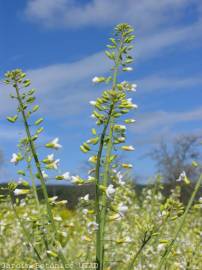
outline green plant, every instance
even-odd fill
[[[17,154],[14,153],[12,157],[11,162],[17,165],[21,161],[24,159],[28,162],[28,168],[32,178],[33,178],[30,164],[33,159],[37,172],[36,174],[40,181],[47,210],[48,221],[50,224],[54,235],[53,238],[57,247],[57,251],[60,258],[65,269],[65,259],[63,253],[61,252],[61,248],[60,244],[57,240],[57,230],[56,226],[49,201],[44,175],[40,161],[36,149],[35,143],[39,136],[42,131],[43,133],[43,127],[40,126],[43,121],[43,117],[38,119],[33,123],[37,128],[32,135],[30,128],[31,124],[28,122],[30,118],[34,113],[38,111],[39,107],[38,105],[32,105],[35,101],[35,89],[27,90],[31,83],[30,79],[26,79],[26,74],[19,69],[18,69],[5,73],[5,83],[12,86],[16,92],[13,94],[11,94],[11,98],[17,100],[17,114],[11,117],[7,117],[7,120],[12,123],[15,123],[21,115],[24,125],[26,135],[20,142],[20,146],[24,146],[24,155],[22,155],[22,151]],[[57,162],[49,158],[49,160],[45,162],[47,164],[47,168],[51,169],[57,167]],[[45,146],[53,149],[61,148],[56,139]],[[27,193],[24,190],[17,189],[17,193],[14,189],[14,194],[18,195]],[[33,187],[35,198],[38,204],[38,198],[37,196],[35,183],[33,180]],[[25,175],[25,171],[18,171],[18,174]]]
[[[93,77],[93,83],[106,83],[109,90],[105,90],[100,98],[95,101],[91,101],[91,103],[95,108],[91,116],[96,119],[96,123],[100,131],[99,135],[95,129],[92,130],[94,137],[90,139],[81,146],[81,150],[85,153],[91,149],[90,145],[98,144],[98,148],[97,155],[90,158],[91,162],[95,163],[95,168],[94,175],[96,182],[96,222],[97,226],[96,241],[96,255],[97,269],[103,269],[104,265],[104,241],[107,211],[110,204],[111,196],[115,191],[114,185],[109,183],[112,181],[112,171],[116,166],[116,162],[117,154],[115,154],[118,149],[118,145],[125,143],[125,136],[126,126],[118,124],[118,119],[121,117],[125,124],[131,124],[136,120],[130,119],[123,120],[123,117],[132,109],[136,109],[137,105],[132,103],[132,99],[127,97],[127,92],[135,91],[136,85],[125,81],[122,82],[118,81],[118,76],[120,72],[132,71],[132,67],[128,66],[134,61],[130,53],[130,52],[133,47],[131,44],[135,36],[133,34],[133,28],[127,24],[118,24],[115,29],[115,34],[113,38],[110,38],[111,44],[107,46],[109,50],[105,51],[108,58],[113,62],[112,71],[112,76],[106,77]],[[130,151],[134,150],[133,146],[123,145],[119,148],[126,151]],[[129,168],[132,166],[125,163],[125,168]]]

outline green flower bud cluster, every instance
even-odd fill
[[[9,122],[14,123],[18,120],[19,116],[18,113],[23,112],[27,120],[28,119],[29,119],[31,115],[38,111],[39,107],[39,105],[33,105],[36,99],[34,95],[36,90],[32,88],[30,90],[29,88],[32,82],[28,79],[26,79],[26,73],[24,73],[21,69],[17,69],[5,73],[5,81],[4,79],[5,84],[10,85],[14,87],[17,93],[9,95],[14,99],[17,99],[19,104],[17,110],[18,114],[17,114],[13,116],[8,116],[7,119]],[[34,126],[36,126],[36,130],[34,134],[33,134],[31,138],[34,142],[38,138],[39,134],[44,131],[43,127],[39,126],[43,121],[42,117],[34,122]],[[28,143],[28,142],[25,137],[25,139],[21,141],[23,142],[21,143]]]
[[[127,98],[127,92],[136,91],[136,84],[132,84],[126,81],[120,82],[117,81],[117,73],[125,68],[129,68],[128,65],[132,63],[133,59],[130,52],[133,47],[131,44],[135,37],[132,33],[133,33],[133,28],[127,24],[119,24],[115,29],[115,34],[114,38],[109,39],[111,44],[106,46],[110,49],[105,52],[108,58],[114,62],[113,71],[112,76],[104,77],[103,76],[97,77],[97,76],[92,79],[92,83],[112,83],[111,89],[103,91],[102,95],[94,101],[90,101],[90,104],[95,108],[90,116],[96,120],[96,124],[100,129],[102,125],[104,128],[112,118],[114,123],[113,132],[113,144],[120,144],[125,142],[126,138],[125,131],[126,133],[126,126],[117,124],[118,119],[124,116],[132,110],[137,108],[137,105],[133,103],[131,98]],[[82,152],[86,153],[92,150],[92,146],[99,144],[101,135],[94,129],[93,133],[94,137],[89,139],[80,146]],[[131,124],[136,121],[133,119],[124,119],[125,124]],[[107,145],[109,141],[109,136],[107,133],[104,138],[104,145]],[[124,150],[129,151],[133,149],[126,146],[121,149]]]

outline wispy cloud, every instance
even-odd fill
[[[187,122],[187,123],[193,121],[202,120],[202,107],[189,111],[180,112],[176,112],[170,111],[172,112],[164,111],[159,111],[147,113],[140,115],[138,115],[138,120],[132,131],[137,134],[138,133],[140,134],[147,133],[147,134],[155,129],[159,129],[157,130],[159,131],[164,128],[171,127],[178,123]]]
[[[24,131],[23,131],[21,127],[21,129],[16,127],[5,125],[1,125],[0,134],[0,140],[4,141],[17,140],[18,137],[19,139],[19,134],[21,137],[23,133],[24,135]]]
[[[138,0],[99,0],[89,1],[84,4],[78,2],[74,0],[29,0],[25,9],[25,14],[28,19],[47,27],[62,27],[69,28],[105,26],[113,26],[117,23],[124,22],[128,22],[135,26],[135,32],[138,38],[135,51],[135,56],[142,61],[160,54],[163,50],[171,46],[182,43],[185,48],[193,41],[202,39],[201,33],[202,29],[202,5],[200,1],[194,0],[166,0],[162,1],[154,0],[149,1],[145,0],[140,1]],[[186,21],[188,8],[194,12],[194,19],[192,22]]]
[[[135,55],[138,59],[138,61],[144,61],[161,55],[166,52],[166,49],[170,48],[174,49],[176,45],[183,45],[180,50],[190,49],[190,48],[194,42],[197,42],[202,39],[201,33],[202,29],[202,20],[198,20],[198,21],[189,25],[170,27],[166,27],[162,30],[159,30],[158,33],[153,33],[140,37],[135,50]]]
[[[141,89],[140,94],[151,93],[149,92],[169,91],[181,90],[183,91],[187,89],[188,90],[192,89],[193,92],[193,87],[196,87],[201,88],[202,86],[202,79],[201,75],[185,76],[181,77],[183,76],[169,75],[162,74],[158,75],[153,75],[146,77],[143,78],[138,81],[137,80],[138,86]]]
[[[140,1],[138,0],[94,0],[83,3],[75,0],[29,0],[25,9],[25,13],[29,19],[39,23],[47,27],[57,27],[76,28],[86,26],[94,26],[112,25],[122,21],[126,21],[135,25],[142,30],[146,30],[151,31],[157,27],[161,27],[167,24],[172,24],[178,22],[183,16],[182,10],[183,11],[190,7],[197,9],[200,9],[200,1],[190,0],[166,0],[162,1],[154,0],[149,1],[145,0]],[[172,15],[172,21],[171,18],[171,13]]]
[[[67,84],[72,84],[76,82],[80,82],[80,81],[95,75],[104,73],[109,69],[111,64],[104,56],[104,52],[99,52],[88,56],[80,60],[71,63],[63,64],[57,64],[44,67],[32,70],[28,70],[28,74],[32,79],[36,87],[43,89],[43,91],[54,91],[67,86]]]
[[[199,1],[191,0],[168,0],[160,2],[156,0],[150,1],[145,0],[141,1],[131,0],[98,0],[90,1],[84,4],[71,0],[28,0],[25,12],[32,20],[36,20],[41,24],[52,26],[61,26],[69,28],[86,26],[91,25],[110,25],[122,20],[129,19],[133,25],[137,23],[137,28],[140,34],[137,40],[134,52],[135,59],[140,63],[165,53],[167,48],[182,44],[186,44],[189,36],[189,43],[202,38],[201,34],[202,24]],[[96,92],[90,84],[92,76],[105,74],[110,69],[110,63],[104,56],[104,52],[98,52],[77,61],[69,63],[59,63],[26,71],[34,84],[32,85],[38,89],[38,95],[43,107],[46,112],[51,112],[53,107],[56,115],[62,115],[66,110],[70,114],[75,114],[80,113],[85,110],[88,100],[96,97]],[[170,77],[161,74],[139,79],[139,86],[143,92],[162,90],[170,88],[174,84],[177,89],[185,89],[192,86],[201,85],[201,77],[194,75],[187,78],[179,77]],[[192,4],[197,12],[196,20],[189,24],[181,24],[179,19],[185,15],[185,9]],[[8,111],[12,111],[15,107],[8,97],[8,93],[4,92],[1,96],[2,104],[0,111],[0,115],[5,115]],[[174,24],[175,20],[179,22],[176,27]],[[170,20],[170,13],[172,10],[172,20]]]

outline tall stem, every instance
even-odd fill
[[[101,219],[100,226],[100,243],[101,261],[101,269],[103,269],[104,265],[104,244],[105,226],[106,221],[107,203],[107,197],[105,193],[102,194],[101,204],[101,208],[100,219]],[[105,164],[104,169],[103,183],[102,183],[105,188],[107,187],[109,178],[110,164],[110,159],[113,146],[112,135],[113,137],[113,124],[111,124],[110,127],[109,137],[109,141],[107,149]]]
[[[181,221],[171,242],[170,243],[167,247],[160,261],[160,263],[157,269],[157,270],[161,270],[167,259],[169,254],[170,253],[175,242],[184,224],[185,220],[192,205],[198,191],[199,190],[202,183],[202,174],[201,174],[196,184],[193,192],[188,203],[184,213],[182,217]]]
[[[96,170],[95,174],[96,180],[96,198],[95,202],[96,206],[96,223],[99,224],[100,224],[100,193],[99,189],[100,179],[100,171],[101,159],[104,145],[104,141],[111,116],[113,107],[111,105],[106,122],[104,126],[103,131],[101,135],[99,148],[97,157]],[[100,269],[100,241],[101,243],[100,235],[100,231],[98,228],[96,235],[96,257],[97,269]]]
[[[102,270],[104,265],[104,235],[106,215],[106,206],[107,200],[106,195],[104,192],[101,199],[102,207],[100,211],[100,193],[99,189],[100,179],[100,166],[103,148],[104,146],[104,141],[107,131],[109,125],[109,141],[107,147],[105,163],[104,168],[104,173],[102,185],[107,188],[110,165],[110,158],[112,150],[113,144],[113,119],[112,115],[114,108],[114,102],[112,102],[105,125],[102,132],[101,136],[99,149],[97,158],[96,169],[96,175],[95,173],[96,179],[96,222],[99,226],[96,235],[96,255],[97,269]],[[122,45],[122,41],[118,50],[117,58],[115,62],[116,63],[113,78],[112,90],[116,90],[117,78],[118,71],[120,63],[120,57]]]
[[[16,81],[15,88],[16,92],[18,101],[19,103],[20,109],[22,116],[26,132],[28,141],[34,160],[37,170],[42,188],[43,193],[46,205],[48,217],[52,228],[53,233],[57,236],[57,230],[53,217],[50,204],[49,204],[47,188],[46,187],[41,168],[37,153],[35,147],[31,134],[28,123],[23,106],[23,104],[19,91],[19,89]],[[61,251],[61,247],[59,247],[59,256],[63,265],[64,269],[67,269],[65,265],[66,265],[66,261]]]

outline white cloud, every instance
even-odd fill
[[[152,131],[155,130],[157,134],[157,128],[159,132],[161,129],[171,127],[178,123],[187,122],[193,121],[202,120],[202,107],[189,111],[181,112],[169,112],[163,111],[151,112],[143,114],[139,114],[137,118],[139,119],[132,130],[135,133],[144,134],[142,133],[148,134]]]
[[[54,91],[64,87],[66,87],[70,84],[83,80],[92,76],[104,73],[111,68],[110,62],[106,60],[106,57],[104,57],[104,52],[101,52],[94,54],[75,62],[64,64],[57,64],[44,67],[32,70],[28,70],[28,74],[37,88],[43,89],[43,91]]]
[[[193,87],[201,87],[202,85],[202,79],[201,75],[185,76],[184,77],[180,76],[179,77],[175,75],[175,76],[162,74],[163,75],[154,75],[143,78],[138,81],[137,80],[138,88],[142,90],[138,93],[143,94],[156,91],[165,91],[169,90],[170,91],[174,91],[178,89],[182,90],[182,91],[186,89],[190,91],[191,87],[193,92]]]
[[[91,77],[102,74],[109,70],[110,70],[111,64],[104,55],[104,51],[88,56],[87,57],[75,62],[63,64],[57,64],[43,67],[27,71],[27,76],[31,79],[33,87],[37,89],[37,98],[41,101],[43,112],[53,112],[52,110],[53,106],[55,115],[61,115],[68,110],[68,114],[75,114],[83,111],[88,103],[88,101],[96,96],[96,87],[91,84]],[[0,87],[1,90],[0,95],[1,100],[0,115],[6,116],[8,114],[10,115],[16,111],[16,105],[14,101],[9,98],[9,93],[12,91],[11,88],[1,84]]]
[[[2,126],[1,124],[0,135],[0,140],[7,141],[13,140],[17,140],[19,137],[20,135],[21,137],[23,133],[24,135],[24,131],[23,131],[21,127],[21,129],[16,127],[13,127],[12,124],[9,126],[4,125]]]
[[[71,28],[88,26],[92,27],[101,26],[113,26],[117,23],[124,22],[128,22],[135,26],[135,32],[137,35],[137,42],[135,48],[135,55],[140,61],[157,56],[166,49],[174,45],[183,43],[183,47],[190,46],[191,41],[201,40],[202,22],[202,4],[196,0],[166,0],[162,1],[154,0],[149,1],[147,0],[100,0],[88,1],[85,5],[74,0],[29,0],[25,9],[25,13],[29,19],[45,26],[54,27],[62,27]],[[186,24],[186,9],[194,10],[194,20]]]
[[[200,14],[192,24],[183,26],[170,24],[170,13],[172,10],[172,22],[184,15],[184,10],[190,2],[186,0],[176,0],[154,1],[118,0],[100,0],[90,1],[86,4],[79,3],[73,0],[29,0],[26,9],[26,13],[29,17],[43,24],[70,27],[78,27],[90,25],[104,24],[109,25],[128,17],[132,23],[136,22],[140,27],[141,34],[137,40],[134,51],[135,57],[140,63],[152,58],[157,57],[165,52],[167,48],[173,48],[178,44],[187,44],[189,39],[189,44],[193,41],[201,39],[201,34],[202,24],[200,20]],[[38,96],[42,103],[45,112],[52,112],[53,107],[56,115],[61,115],[68,110],[68,114],[75,114],[85,110],[89,100],[96,96],[97,91],[89,84],[92,76],[105,74],[110,68],[110,63],[104,56],[104,52],[98,52],[82,59],[71,63],[56,64],[26,71],[34,84],[32,85],[38,89]],[[183,89],[192,86],[201,85],[201,79],[195,76],[188,78],[171,77],[156,75],[140,79],[139,86],[142,92],[153,90],[168,89],[172,83],[178,88]],[[15,107],[13,102],[9,100],[8,93],[4,92],[1,96],[1,102],[0,115],[13,112]],[[151,33],[141,29],[148,29],[152,25],[153,30]],[[193,4],[199,2],[191,0]],[[199,9],[199,4],[194,5]]]
[[[33,87],[37,87],[37,95],[42,105],[43,112],[52,113],[52,109],[53,107],[55,116],[60,116],[67,112],[68,107],[68,114],[78,114],[85,110],[88,105],[88,100],[95,98],[98,94],[98,88],[92,85],[91,82],[92,77],[96,75],[101,75],[110,70],[110,62],[106,60],[103,52],[98,52],[100,53],[94,54],[75,62],[64,64],[57,64],[43,67],[27,71],[29,79],[31,78]],[[181,77],[162,74],[163,75],[154,75],[140,79],[138,82],[139,93],[144,93],[152,91],[160,91],[182,89],[188,89],[195,86],[201,86],[202,80],[200,76]],[[5,116],[8,112],[10,114],[14,113],[16,106],[14,102],[9,97],[10,90],[5,87],[1,87],[1,101],[0,114]]]
[[[200,1],[192,0],[166,0],[162,1],[154,0],[141,0],[143,1],[135,0],[92,0],[84,3],[73,0],[29,0],[26,7],[25,12],[26,16],[31,20],[35,21],[47,27],[57,27],[76,28],[86,26],[96,26],[113,25],[119,22],[126,21],[135,25],[142,30],[151,30],[164,25],[167,23],[172,24],[178,22],[183,15],[183,11],[190,7],[194,8],[194,6],[199,9],[200,7]]]
[[[152,34],[147,35],[139,38],[137,45],[135,48],[135,54],[138,58],[139,61],[147,60],[150,58],[158,57],[165,53],[165,49],[171,48],[174,50],[176,45],[182,45],[181,50],[186,49],[190,49],[193,42],[198,41],[202,39],[201,33],[202,29],[202,19],[192,24],[176,27],[171,27],[163,29],[158,31],[158,33]]]

